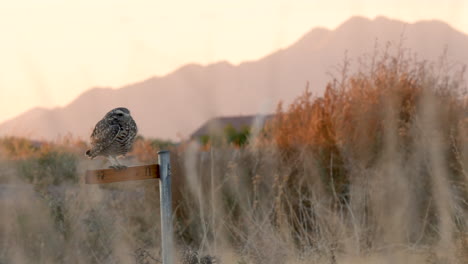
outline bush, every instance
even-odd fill
[[[77,157],[73,154],[65,152],[53,151],[41,153],[38,157],[32,157],[18,161],[18,174],[29,182],[44,185],[58,185],[66,182],[71,183],[75,183],[78,181],[77,168],[78,161]]]
[[[239,131],[231,125],[227,125],[224,129],[224,135],[228,144],[231,144],[237,147],[241,147],[247,144],[248,144],[248,140],[250,135],[250,128],[246,126],[242,127]]]
[[[407,230],[405,234],[410,241],[423,238],[432,239],[441,235],[440,230],[448,227],[447,219],[454,219],[459,235],[467,231],[467,225],[460,220],[466,216],[468,192],[466,188],[467,144],[468,129],[466,116],[467,110],[463,95],[466,91],[463,78],[464,68],[459,71],[447,71],[444,64],[431,64],[409,60],[402,53],[394,57],[385,54],[379,59],[374,60],[366,72],[362,69],[348,77],[345,73],[342,80],[329,83],[323,97],[313,98],[308,89],[284,111],[280,104],[275,118],[270,125],[270,144],[277,146],[285,162],[298,165],[286,176],[287,195],[281,206],[287,213],[288,222],[303,230],[304,221],[297,223],[294,219],[303,214],[304,208],[301,199],[313,195],[314,188],[306,188],[298,193],[298,182],[308,182],[314,184],[320,183],[337,209],[360,215],[352,225],[358,226],[366,243],[381,243],[378,238],[385,222],[402,221],[389,213],[395,210],[404,210],[413,217],[402,226],[393,227]],[[414,231],[411,226],[424,221],[424,233]],[[393,200],[399,201],[412,209],[389,203]],[[303,169],[313,165],[313,172]],[[437,226],[441,229],[431,229],[427,226]],[[458,208],[449,211],[445,208]],[[466,201],[459,204],[455,201]],[[392,237],[396,234],[385,234]]]

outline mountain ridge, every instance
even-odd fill
[[[364,17],[352,17],[333,30],[319,27],[313,28],[291,45],[255,60],[246,61],[236,65],[226,61],[220,61],[206,65],[192,63],[184,65],[164,76],[155,76],[114,89],[106,87],[95,87],[84,92],[67,105],[50,109],[34,108],[0,124],[0,135],[15,135],[50,140],[67,133],[86,139],[92,130],[94,124],[113,107],[126,106],[131,110],[143,136],[174,139],[187,136],[208,119],[223,115],[243,115],[272,112],[279,101],[290,102],[303,91],[308,82],[314,94],[321,94],[330,78],[328,73],[344,61],[345,54],[352,59],[368,54],[374,49],[376,44],[403,42],[404,47],[416,52],[424,59],[435,60],[448,48],[448,60],[458,60],[462,63],[468,63],[467,49],[468,45],[468,36],[441,21],[427,20],[410,23],[379,16],[372,20]]]

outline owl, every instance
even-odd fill
[[[107,113],[102,120],[97,123],[91,135],[91,149],[87,150],[85,154],[88,157],[92,159],[98,156],[103,156],[107,157],[111,164],[110,168],[117,169],[123,169],[127,167],[120,164],[116,157],[122,156],[131,150],[134,141],[138,131],[137,126],[128,109],[123,107],[119,107],[112,110]]]

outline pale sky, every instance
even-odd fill
[[[324,27],[333,29],[352,16],[357,15],[373,18],[380,15],[409,22],[426,19],[437,19],[446,22],[456,29],[468,34],[468,0],[364,0],[360,1],[316,0],[279,1],[271,0],[238,0],[234,1],[212,0],[183,1],[177,0],[75,0],[0,0],[0,113],[0,123],[36,106],[54,107],[66,105],[84,91],[95,86],[118,87],[157,75],[162,76],[187,63],[193,62],[203,64],[224,60],[235,64],[248,60],[254,60],[293,43],[314,27]]]

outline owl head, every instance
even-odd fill
[[[106,119],[113,120],[121,122],[125,122],[128,120],[132,119],[130,112],[127,108],[122,107],[118,107],[108,112],[105,117]]]

